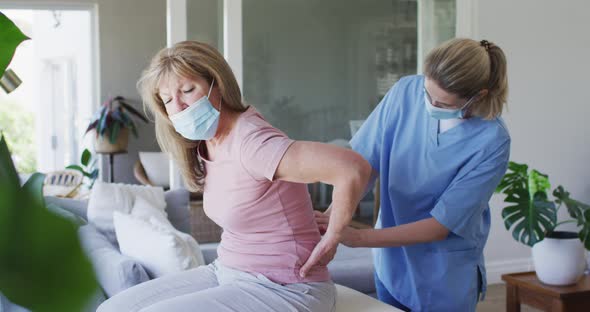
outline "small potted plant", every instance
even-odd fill
[[[98,178],[99,170],[96,166],[97,159],[93,157],[91,153],[88,149],[84,149],[84,150],[80,158],[80,165],[73,164],[66,167],[66,169],[70,169],[79,171],[87,180],[86,184],[89,190],[92,188],[97,178]]]
[[[96,136],[94,146],[96,153],[113,153],[126,151],[128,142],[129,129],[131,130],[135,137],[138,137],[137,129],[135,123],[132,118],[132,115],[147,123],[149,121],[134,108],[121,96],[117,96],[106,100],[92,119],[85,133],[94,132]]]
[[[552,193],[554,200],[550,199],[547,193],[551,186],[547,175],[535,170],[529,170],[528,165],[510,162],[508,170],[495,191],[506,195],[504,201],[510,205],[502,209],[502,216],[507,230],[512,229],[512,235],[515,240],[532,247],[533,261],[538,278],[544,283],[552,285],[566,285],[576,283],[583,274],[586,265],[584,247],[590,251],[590,206],[571,198],[569,193],[560,184]],[[580,232],[556,231],[556,227],[566,223],[576,223]],[[557,222],[558,210],[565,205],[571,219]]]

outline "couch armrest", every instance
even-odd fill
[[[108,238],[92,225],[88,224],[80,227],[78,231],[83,249],[92,263],[98,281],[107,296],[111,297],[120,292],[130,287],[149,280],[149,276],[143,267],[135,260],[120,253],[119,249],[108,240]]]

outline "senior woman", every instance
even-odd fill
[[[321,143],[294,141],[268,123],[254,107],[245,105],[235,78],[229,66],[219,52],[204,43],[186,41],[160,51],[143,74],[138,84],[144,103],[155,117],[157,141],[163,150],[170,153],[179,166],[188,188],[193,191],[202,190],[205,213],[223,229],[217,260],[209,265],[146,282],[121,292],[103,303],[97,311],[141,311],[145,312],[194,311],[332,311],[335,303],[335,288],[325,264],[333,257],[342,231],[347,225],[369,179],[371,167],[363,158],[353,151]],[[306,184],[319,181],[334,185],[331,224],[322,238],[319,233]],[[305,277],[299,271],[307,260],[315,264],[306,268]]]

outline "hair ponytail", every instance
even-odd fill
[[[487,107],[479,107],[482,117],[489,119],[499,116],[501,113],[504,105],[507,101],[508,92],[507,65],[505,56],[502,50],[497,46],[489,42],[489,47],[486,49],[488,53],[490,62],[490,70],[487,90],[488,88],[488,93],[485,97],[488,103]]]

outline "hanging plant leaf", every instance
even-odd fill
[[[568,212],[572,218],[576,219],[578,226],[582,226],[585,221],[584,212],[590,210],[590,205],[585,204],[574,199],[570,198],[570,193],[568,192],[560,185],[554,190],[553,195],[556,199],[555,202],[559,205],[564,204],[567,208]]]
[[[92,179],[96,179],[98,176],[99,170],[97,169],[95,169],[90,173],[89,178]]]
[[[108,106],[102,105],[96,113],[94,114],[92,119],[96,121],[101,119],[101,118],[106,111]]]
[[[512,190],[516,188],[526,188],[528,181],[528,166],[525,164],[520,164],[513,162],[509,162],[508,173],[506,173],[496,189],[497,194],[498,193]]]
[[[102,135],[106,126],[106,122],[107,114],[105,113],[103,114],[101,114],[100,118],[98,121],[96,128],[97,137],[99,136],[97,135]]]
[[[130,129],[135,137],[137,138],[138,137],[138,133],[136,125],[134,121],[127,115],[123,115],[123,116],[125,120],[125,124],[126,128]]]
[[[513,238],[518,241],[529,246],[533,246],[537,242],[543,239],[546,233],[552,231],[555,227],[557,220],[557,210],[554,203],[548,200],[546,191],[550,186],[547,175],[541,173],[535,170],[528,171],[528,166],[510,162],[509,165],[509,171],[503,178],[496,191],[504,193],[506,197],[504,201],[511,204],[502,210],[502,215],[506,229],[512,231]]]
[[[125,100],[124,97],[120,96],[114,96],[116,97],[112,98],[111,103],[123,101]]]
[[[112,123],[112,119],[110,115],[110,114],[106,115],[105,114],[105,118],[102,121],[100,128],[100,135],[103,136],[104,136],[107,131],[111,127]]]
[[[116,122],[115,122],[110,132],[110,142],[111,144],[115,144],[116,142],[121,128],[120,123]]]
[[[536,194],[540,192],[546,195],[546,191],[551,188],[547,175],[539,172],[536,170],[531,170],[531,171],[528,177],[528,189],[529,195],[532,201]]]
[[[92,130],[93,128],[94,130],[97,126],[99,121],[97,120],[96,120],[92,122],[88,127],[85,132],[85,134]]]
[[[114,110],[111,114],[113,120],[122,124],[125,124],[125,120],[124,116],[121,112],[120,110]]]
[[[13,22],[2,13],[0,11],[0,40],[2,47],[0,50],[0,78],[3,74],[10,63],[14,55],[14,53],[19,44],[26,40],[31,39],[22,33],[22,32]]]
[[[143,114],[142,114],[133,107],[130,105],[124,102],[120,102],[122,106],[131,113],[142,120],[147,123],[148,121]]]
[[[537,196],[531,201],[526,190],[520,190],[511,193],[505,200],[507,202],[515,204],[507,207],[502,210],[502,216],[507,230],[512,229],[512,234],[515,240],[532,247],[537,242],[543,239],[546,233],[553,230],[555,226],[557,217],[556,209],[554,203],[550,202],[542,193],[537,193]]]
[[[85,148],[81,156],[81,163],[83,166],[87,166],[91,158],[91,154],[89,150]]]

